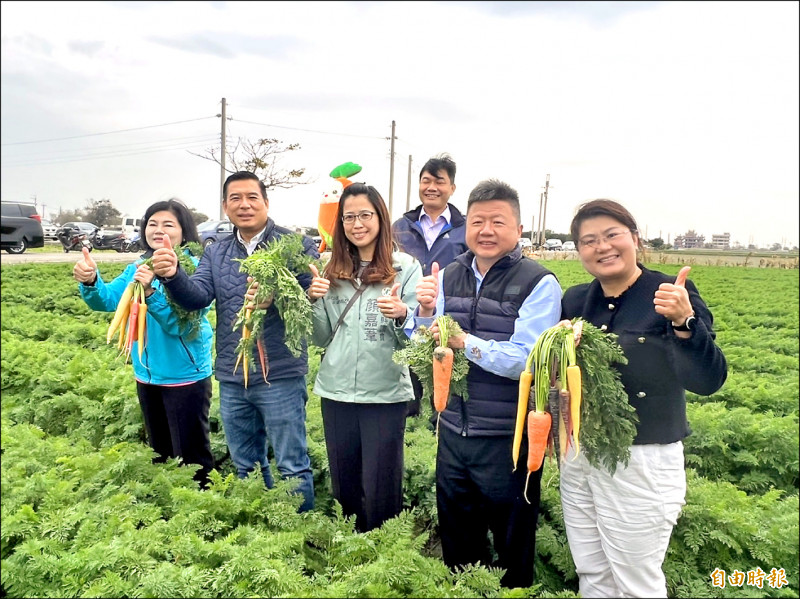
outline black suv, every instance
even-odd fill
[[[1,206],[0,248],[11,254],[21,254],[29,248],[44,247],[44,235],[40,217],[34,204],[2,201]]]

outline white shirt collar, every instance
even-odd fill
[[[249,243],[244,241],[238,228],[237,228],[236,232],[238,240],[244,245],[247,251],[248,255],[250,255],[254,252],[256,247],[263,237],[266,229],[266,223],[262,230],[252,237]]]

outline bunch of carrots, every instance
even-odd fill
[[[579,442],[582,392],[582,372],[576,361],[574,328],[556,325],[542,332],[527,359],[524,371],[520,375],[517,416],[512,449],[513,470],[517,468],[523,435],[527,431],[528,442],[527,473],[525,492],[527,502],[527,486],[530,475],[541,467],[547,448],[553,448],[558,437],[561,456],[563,460],[571,437],[576,449],[576,456],[580,446]],[[556,400],[554,405],[550,405],[551,391]],[[558,421],[557,428],[553,416],[554,412]]]
[[[253,320],[253,310],[250,308],[244,308],[244,312],[238,325],[242,327],[242,338],[237,346],[237,358],[234,366],[233,373],[235,374],[241,363],[243,369],[244,387],[247,388],[249,381],[249,374],[251,367],[251,353],[247,348],[252,344],[254,323]],[[261,336],[260,334],[255,336],[258,355],[264,381],[268,383],[269,364]]]
[[[147,305],[145,299],[145,293],[143,285],[137,281],[131,281],[127,286],[119,302],[107,332],[107,344],[110,344],[115,334],[119,331],[119,337],[117,343],[117,348],[125,358],[126,363],[131,356],[134,341],[138,343],[138,354],[140,361],[146,341],[146,327]]]
[[[404,348],[394,351],[393,361],[399,364],[407,365],[419,377],[423,390],[422,397],[426,400],[432,397],[434,408],[437,414],[437,433],[438,431],[438,417],[446,408],[451,395],[457,395],[467,402],[468,394],[466,377],[469,370],[469,363],[462,349],[454,350],[447,346],[448,339],[462,333],[462,329],[450,315],[442,315],[435,320],[439,330],[439,339],[438,344],[428,327],[420,326]]]

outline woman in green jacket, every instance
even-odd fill
[[[341,197],[333,237],[332,255],[321,276],[312,266],[313,279],[307,293],[312,302],[314,324],[313,343],[326,349],[313,390],[321,398],[322,414],[334,497],[342,504],[344,515],[356,515],[356,528],[363,532],[379,527],[384,521],[399,514],[402,508],[403,454],[406,404],[413,396],[408,368],[392,362],[392,353],[409,341],[402,327],[416,307],[416,284],[421,275],[421,266],[411,255],[393,251],[390,216],[381,196],[374,187],[361,183],[354,183],[346,187]]]

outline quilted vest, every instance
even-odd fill
[[[552,273],[533,260],[523,257],[518,248],[492,265],[484,278],[480,291],[476,295],[476,280],[471,266],[474,254],[470,251],[460,256],[444,270],[443,291],[445,299],[445,312],[454,318],[465,332],[487,340],[506,341],[510,339],[522,304],[543,277]],[[467,378],[469,398],[465,401],[456,395],[452,396],[445,411],[441,415],[440,424],[463,436],[493,436],[514,435],[518,389],[518,380],[494,374],[471,362]]]

